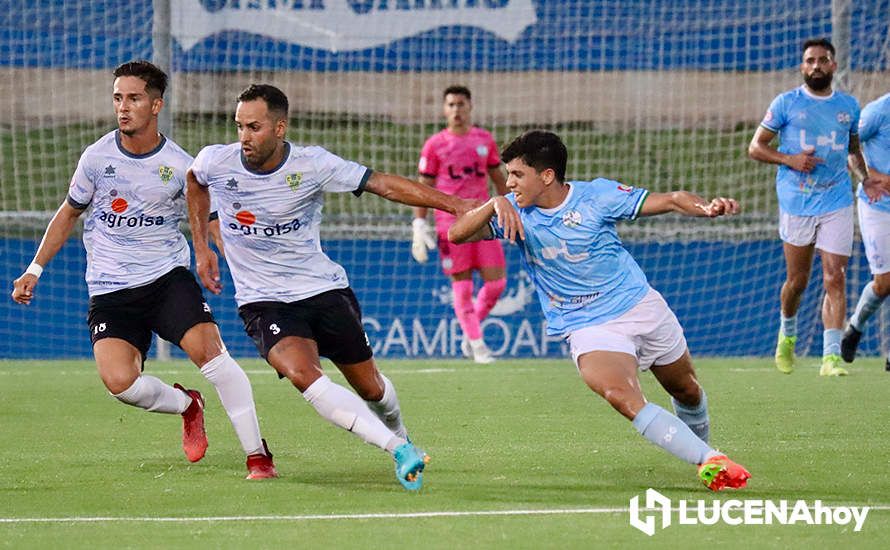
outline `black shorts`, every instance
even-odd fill
[[[294,336],[312,339],[316,342],[320,356],[326,357],[338,364],[353,364],[369,360],[373,354],[362,325],[360,307],[352,289],[347,288],[328,291],[306,299],[289,303],[268,301],[245,304],[238,309],[244,323],[246,332],[253,340],[263,358],[267,359],[270,350],[284,337]]]
[[[152,331],[164,339],[178,345],[187,331],[198,323],[215,322],[209,306],[204,299],[202,292],[191,272],[183,267],[176,267],[155,281],[146,285],[94,296],[89,301],[88,321],[92,345],[104,338],[120,338],[130,343],[140,351],[144,360],[151,345]]]

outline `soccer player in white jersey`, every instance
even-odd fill
[[[857,209],[861,234],[873,280],[865,286],[844,333],[841,344],[841,355],[845,362],[853,362],[866,323],[890,293],[890,195],[885,194],[879,200],[871,200],[860,184],[857,194]],[[859,137],[863,147],[870,178],[876,180],[882,189],[890,190],[890,94],[886,94],[865,106],[862,111],[859,126]],[[890,371],[890,357],[885,362],[885,369]]]
[[[400,177],[377,172],[338,157],[318,146],[299,146],[287,141],[288,99],[282,91],[270,85],[253,84],[240,93],[234,118],[240,142],[205,147],[196,157],[188,174],[188,202],[198,273],[205,287],[216,294],[220,291],[218,261],[207,245],[207,221],[212,197],[218,213],[226,257],[235,285],[235,296],[245,328],[268,363],[299,390],[321,417],[394,455],[397,478],[408,491],[420,489],[427,456],[409,441],[394,386],[377,368],[362,324],[360,307],[349,285],[345,270],[323,253],[319,235],[324,192],[370,192],[407,205],[445,209],[457,215],[471,204]],[[359,396],[330,380],[321,369],[319,356],[326,356],[339,368]]]
[[[457,243],[499,237],[515,242],[522,250],[522,263],[533,281],[546,318],[548,335],[565,336],[580,376],[591,389],[603,397],[648,440],[681,459],[698,466],[699,479],[712,490],[744,487],[750,475],[745,469],[709,446],[710,425],[706,395],[698,383],[680,323],[660,294],[649,286],[645,275],[622,244],[614,227],[618,220],[675,212],[688,216],[711,217],[737,213],[739,207],[733,199],[719,198],[709,201],[689,192],[653,193],[604,178],[565,182],[567,151],[559,137],[551,132],[529,131],[515,139],[501,154],[507,167],[509,195],[494,198],[457,219],[449,231],[449,238]],[[675,415],[646,400],[639,385],[638,370],[650,370],[672,398]]]
[[[190,258],[188,245],[178,226],[185,214],[185,174],[193,158],[158,131],[158,114],[162,108],[168,75],[147,61],[124,62],[114,70],[113,101],[118,127],[84,150],[71,182],[67,196],[48,226],[32,264],[14,283],[13,299],[20,304],[29,304],[44,267],[63,246],[79,217],[86,211],[83,240],[87,253],[86,279],[90,296],[88,323],[99,375],[109,392],[123,403],[154,412],[183,415],[183,449],[189,461],[196,462],[204,456],[208,444],[203,421],[204,399],[198,391],[168,384],[142,371],[153,333],[180,346],[216,389],[247,457],[248,480],[277,477],[271,454],[260,434],[251,385],[242,368],[228,355],[210,310],[193,275],[189,272]]]
[[[797,339],[797,312],[811,272],[814,250],[818,249],[822,260],[824,299],[822,304],[823,342],[822,376],[842,376],[849,373],[840,365],[842,329],[846,313],[845,274],[853,243],[853,196],[848,164],[859,180],[867,179],[867,170],[861,153],[857,129],[860,111],[856,98],[832,88],[833,73],[836,69],[835,47],[826,39],[812,39],[803,42],[800,69],[805,84],[777,96],[770,105],[748,148],[748,154],[753,160],[778,165],[776,184],[779,203],[779,234],[782,241],[787,273],[781,292],[780,328],[775,355],[776,366],[782,373],[792,373],[795,361],[794,350]],[[778,149],[770,144],[778,134],[780,139]]]
[[[426,220],[427,208],[416,208],[413,224],[412,257],[421,264],[428,259],[428,250],[438,245],[442,270],[450,278],[453,292],[453,308],[464,334],[461,347],[464,355],[473,357],[475,363],[492,363],[494,359],[483,338],[480,324],[496,304],[506,285],[504,253],[500,242],[494,240],[460,244],[449,243],[446,232],[455,219],[453,215],[439,210],[435,211],[436,232],[437,240],[432,240]],[[420,183],[434,187],[443,192],[474,200],[486,200],[490,197],[487,184],[490,177],[499,196],[507,193],[505,178],[495,141],[489,132],[471,123],[472,102],[470,89],[457,85],[446,88],[443,93],[443,112],[447,121],[446,128],[428,138],[422,149],[418,166]],[[483,282],[475,301],[473,297],[473,272],[478,272]]]

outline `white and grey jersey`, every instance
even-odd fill
[[[190,267],[190,255],[187,242],[178,227],[185,214],[185,174],[193,158],[176,144],[163,136],[155,149],[139,156],[128,152],[121,146],[119,132],[115,130],[107,134],[86,149],[81,156],[69,187],[67,202],[77,209],[89,208],[84,223],[83,241],[87,252],[86,280],[90,296],[98,295],[148,284],[178,266]]]
[[[357,163],[345,160],[318,146],[302,147],[286,142],[284,159],[280,165],[266,173],[255,172],[244,164],[239,143],[204,147],[196,157],[191,169],[200,184],[209,187],[213,204],[218,212],[227,261],[233,277],[238,305],[263,301],[292,302],[302,300],[333,289],[348,287],[349,283],[344,269],[324,254],[320,241],[320,226],[325,192],[352,192],[359,196],[372,171]]]

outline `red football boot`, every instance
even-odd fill
[[[724,455],[717,455],[707,460],[698,467],[698,475],[702,482],[712,491],[719,491],[727,487],[737,489],[745,487],[751,475],[745,468],[734,462]]]
[[[249,473],[245,478],[250,480],[276,478],[279,477],[273,462],[273,455],[269,450],[264,438],[262,441],[265,454],[260,453],[256,454],[252,454],[247,457],[246,464]]]
[[[184,392],[192,398],[192,402],[186,410],[182,413],[183,421],[183,429],[182,444],[183,450],[189,461],[194,462],[201,460],[204,456],[208,446],[208,442],[204,426],[204,418],[203,414],[204,404],[204,399],[197,390],[187,389],[176,383],[174,387]]]

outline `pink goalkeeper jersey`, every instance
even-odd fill
[[[422,149],[418,167],[419,174],[436,179],[436,188],[440,191],[466,199],[478,199],[485,200],[490,197],[488,190],[488,170],[501,164],[495,141],[488,131],[474,126],[466,134],[457,135],[446,129],[435,134],[426,141]],[[438,232],[446,231],[455,220],[454,215],[435,209],[435,218]]]

